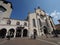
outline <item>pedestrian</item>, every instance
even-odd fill
[[[7,36],[8,40],[10,40],[10,31],[8,31],[8,35]]]
[[[36,39],[37,33],[38,32],[34,31],[34,39]]]

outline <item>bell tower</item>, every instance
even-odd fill
[[[4,0],[0,0],[0,18],[10,18],[11,13],[13,8],[12,7],[12,3],[8,1]]]

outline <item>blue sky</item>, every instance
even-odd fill
[[[53,18],[55,24],[58,24],[58,21],[56,20],[60,19],[60,8],[59,3],[60,5],[60,0],[7,0],[11,2],[12,2],[13,8],[14,8],[11,15],[11,18],[18,19],[22,19],[22,20],[26,18],[28,14],[28,12],[33,12],[35,7],[36,9],[39,5],[41,9],[45,10],[46,13],[55,18]]]

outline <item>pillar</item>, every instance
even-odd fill
[[[21,35],[21,39],[23,36],[23,30],[22,28]]]
[[[16,36],[16,30],[15,28],[14,37],[15,39]]]
[[[5,39],[7,37],[9,29],[8,28],[6,34]]]

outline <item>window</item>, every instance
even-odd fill
[[[41,28],[42,25],[41,20],[39,18],[38,21]]]
[[[0,6],[0,13],[3,12],[7,11],[6,10],[3,6]]]
[[[27,24],[28,23],[24,22],[24,26],[27,26]]]
[[[16,25],[20,25],[20,22],[17,22]]]
[[[41,14],[40,16],[42,20],[44,18],[45,17]]]
[[[39,13],[36,13],[36,15],[39,15]]]
[[[36,27],[35,19],[33,19],[33,26]]]
[[[11,19],[7,20],[7,24],[10,25],[11,24],[11,20],[9,20]]]
[[[49,28],[49,25],[47,19],[45,20],[46,22],[46,24]]]

